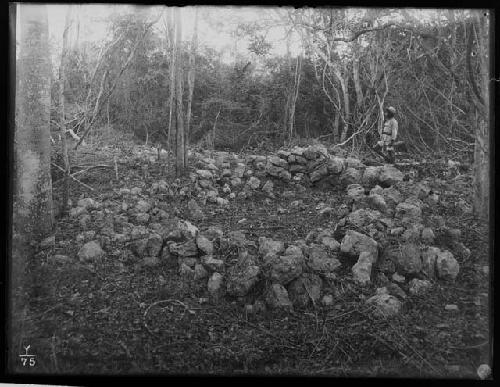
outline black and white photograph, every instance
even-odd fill
[[[6,322],[6,374],[19,377],[70,376],[297,376],[342,378],[493,379],[492,277],[494,198],[492,139],[494,111],[494,11],[490,9],[328,6],[239,6],[102,3],[16,3],[9,3],[9,72],[8,129],[11,136],[11,182]]]

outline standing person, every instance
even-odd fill
[[[382,148],[383,154],[388,156],[386,158],[389,163],[395,163],[395,152],[393,144],[395,143],[397,137],[398,131],[398,123],[394,117],[396,112],[395,108],[391,106],[385,109],[384,114],[385,119],[383,129],[381,134],[381,140],[376,143],[375,148]]]

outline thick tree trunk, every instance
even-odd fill
[[[490,96],[489,92],[490,78],[490,63],[489,24],[488,20],[489,16],[489,12],[478,12],[476,19],[475,26],[477,33],[478,56],[480,63],[480,95],[482,100],[482,104],[478,102],[476,106],[481,107],[478,110],[479,121],[475,133],[474,166],[474,192],[473,205],[474,213],[479,217],[487,221],[489,219],[490,169],[489,159],[490,153],[489,138]]]
[[[47,9],[45,5],[31,4],[18,4],[20,25],[19,58],[16,68],[17,88],[15,95],[14,170],[12,248],[10,272],[11,284],[10,300],[12,313],[10,323],[13,331],[9,331],[11,359],[17,362],[18,354],[22,353],[21,340],[23,336],[23,314],[27,307],[25,295],[26,288],[32,281],[29,277],[28,264],[33,263],[33,242],[45,237],[53,230],[52,186],[50,168],[50,94],[51,68],[49,50]],[[14,363],[10,363],[10,368],[14,367]]]
[[[50,170],[50,91],[51,73],[49,52],[47,12],[46,7],[41,5],[21,4],[20,9],[20,18],[21,38],[19,50],[19,60],[17,68],[18,88],[16,95],[15,161],[15,188],[14,192],[15,208],[15,224],[21,225],[23,229],[45,235],[52,230],[52,188]]]

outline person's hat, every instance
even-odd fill
[[[397,113],[396,112],[396,109],[393,107],[391,106],[386,109],[393,114]]]

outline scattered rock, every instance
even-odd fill
[[[196,174],[202,179],[204,179],[209,180],[213,178],[213,173],[208,170],[196,170]]]
[[[202,264],[200,264],[196,263],[194,269],[194,279],[197,280],[204,279],[208,277],[208,273]]]
[[[367,303],[375,306],[373,313],[380,317],[390,317],[396,315],[401,311],[402,305],[400,301],[395,297],[391,295],[387,294],[378,294],[369,298],[366,302]]]
[[[212,255],[214,251],[214,249],[213,242],[211,241],[206,237],[202,235],[198,235],[196,238],[196,244],[199,250],[205,255]]]
[[[255,265],[249,265],[242,268],[236,266],[232,267],[229,273],[227,284],[227,291],[229,295],[242,297],[246,295],[259,280],[260,268]]]
[[[251,176],[247,183],[250,188],[254,190],[257,190],[259,188],[260,184],[260,180],[258,178]]]
[[[204,216],[203,212],[201,208],[196,201],[197,200],[191,199],[188,203],[188,210],[191,218],[195,220],[200,220],[204,218]]]
[[[276,241],[269,238],[264,237],[260,237],[259,240],[259,253],[263,256],[265,256],[269,254],[276,255],[277,255],[284,251],[284,243],[281,241]]]
[[[485,364],[481,364],[478,368],[477,370],[477,374],[480,379],[483,380],[489,378],[491,375],[491,369],[489,365]]]
[[[380,173],[378,176],[378,180],[382,186],[383,186],[387,187],[397,183],[397,182],[402,181],[404,176],[403,173],[393,166],[391,165],[384,165],[380,171]]]
[[[458,261],[454,257],[452,253],[448,251],[441,251],[437,254],[436,265],[437,271],[437,275],[440,279],[453,281],[457,276],[459,272],[460,267]]]
[[[223,237],[223,232],[221,229],[221,228],[214,226],[210,226],[204,233],[204,234],[209,240],[214,241],[219,239]]]
[[[198,254],[198,249],[196,243],[194,239],[191,239],[183,243],[173,243],[169,245],[170,254],[171,253],[175,254],[181,257],[190,257],[197,256]]]
[[[368,284],[371,280],[371,274],[372,266],[375,260],[376,260],[372,252],[361,252],[358,260],[356,264],[352,268],[353,277],[354,281],[362,285]]]
[[[458,311],[459,309],[457,305],[453,304],[447,304],[444,309],[447,311]]]
[[[224,270],[224,261],[220,259],[216,259],[211,255],[206,255],[201,258],[201,261],[205,267],[206,267],[212,271],[218,271],[220,272]]]
[[[54,248],[55,246],[55,234],[44,239],[40,242],[40,247],[41,249],[45,249]]]
[[[272,308],[276,308],[291,309],[292,307],[292,303],[289,298],[288,293],[284,286],[280,284],[271,285],[266,294],[265,300],[268,306]]]
[[[381,217],[381,213],[379,211],[362,208],[353,212],[348,215],[347,220],[350,224],[355,226],[361,228],[368,226],[368,225]]]
[[[74,261],[72,258],[66,255],[56,254],[57,255],[49,256],[48,255],[47,260],[48,264],[64,264],[73,263]]]
[[[329,294],[325,295],[324,295],[321,301],[321,303],[325,306],[332,306],[334,303],[334,299],[333,295]]]
[[[149,202],[146,201],[141,199],[142,200],[139,200],[135,207],[136,211],[139,213],[146,213],[151,210],[152,206]]]
[[[385,258],[390,260],[394,262],[398,271],[404,275],[409,274],[415,274],[419,273],[422,268],[422,262],[420,254],[420,250],[418,246],[412,243],[407,243],[400,245],[394,246],[390,246],[384,250],[384,254]]]
[[[156,256],[146,256],[143,260],[142,262],[144,266],[153,267],[158,266],[160,263],[160,261],[158,257]]]
[[[78,256],[81,262],[84,262],[100,260],[103,256],[105,254],[100,245],[97,241],[90,241],[83,245],[79,251]]]
[[[421,233],[421,239],[424,243],[429,245],[433,243],[434,243],[435,237],[434,233],[432,229],[427,227],[428,228],[424,228]]]
[[[404,283],[406,279],[405,276],[401,275],[397,273],[394,273],[391,278],[392,278],[393,281],[400,283]]]
[[[302,273],[303,258],[302,255],[288,255],[273,258],[267,263],[270,265],[269,270],[269,277],[272,282],[281,284],[286,285],[296,278],[300,276]]]
[[[326,274],[331,274],[342,265],[339,260],[329,255],[325,248],[319,245],[312,244],[309,249],[309,254],[307,262],[307,266],[312,270],[318,272]]]
[[[262,190],[264,192],[268,194],[268,195],[272,195],[273,191],[273,182],[271,180],[267,180],[265,184],[263,185]]]
[[[440,249],[435,247],[429,247],[422,252],[422,272],[430,279],[434,279],[436,275],[436,262],[439,252],[440,254]]]
[[[364,251],[373,253],[374,257],[378,258],[378,246],[377,242],[373,239],[365,235],[353,230],[348,230],[342,240],[340,250],[342,252],[352,256],[359,257],[359,254]]]
[[[421,295],[425,293],[431,288],[432,284],[427,280],[422,280],[415,278],[409,282],[409,292],[414,295]]]
[[[214,298],[216,301],[220,297],[222,288],[223,278],[222,274],[218,273],[219,272],[214,272],[210,278],[209,278],[207,286],[210,296]]]
[[[319,240],[320,244],[321,244],[326,247],[332,251],[339,251],[340,249],[340,243],[332,237],[328,236],[324,236]]]
[[[387,286],[387,289],[388,293],[392,295],[400,298],[404,300],[407,297],[406,294],[397,284],[393,283],[389,283]]]
[[[321,278],[317,275],[308,273],[304,273],[298,278],[289,284],[288,291],[290,299],[295,306],[304,307],[311,303],[311,302],[315,305],[318,301],[321,294],[322,282]]]

